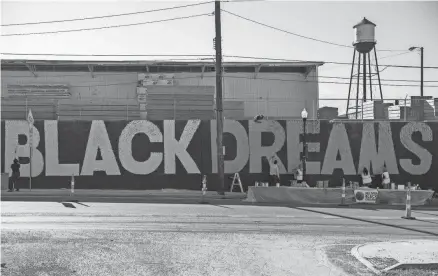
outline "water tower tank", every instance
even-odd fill
[[[371,51],[374,47],[376,43],[375,38],[375,30],[376,24],[373,23],[365,18],[363,20],[354,26],[353,25],[354,32],[354,36],[355,34],[353,45],[359,53],[367,53]]]

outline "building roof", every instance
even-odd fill
[[[93,70],[93,72],[112,72],[116,71],[125,72],[148,72],[152,73],[169,72],[210,72],[215,70],[215,63],[210,61],[181,62],[148,60],[126,61],[99,61],[59,60],[29,60],[7,59],[2,59],[1,64],[1,71],[25,71],[29,70],[40,71],[74,71],[79,72]],[[322,66],[324,62],[315,61],[317,62],[223,62],[224,70],[230,72],[258,72],[262,73],[265,72],[306,73],[310,68]]]

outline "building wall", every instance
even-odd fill
[[[316,72],[312,71],[307,78],[301,74],[277,73],[260,73],[256,76],[252,73],[224,73],[224,99],[234,101],[244,101],[244,113],[247,118],[260,114],[270,117],[276,117],[299,118],[303,107],[308,110],[310,119],[316,117],[318,106],[318,85],[315,79]],[[97,73],[93,79],[89,73],[79,72],[37,72],[38,77],[34,77],[29,71],[2,71],[2,97],[7,97],[8,93],[6,88],[8,84],[69,84],[72,99],[136,99],[137,73]],[[191,85],[206,86],[215,86],[215,72],[207,72],[201,77],[201,73],[175,73],[175,84],[181,86]]]
[[[2,77],[1,81],[2,85],[2,97],[8,97],[7,85],[14,84],[66,84],[70,86],[70,92],[73,99],[136,99],[137,73],[97,73],[93,79],[89,73],[79,72],[37,72],[38,77],[34,77],[30,72],[22,71],[2,71]]]
[[[152,189],[171,188],[200,190],[202,175],[208,175],[209,190],[217,190],[216,121],[185,120],[148,121],[144,120],[128,121],[86,121],[68,122],[48,121],[36,121],[33,131],[32,184],[34,188],[67,188],[72,174],[76,176],[76,189]],[[339,186],[341,177],[345,175],[348,180],[359,180],[359,172],[366,166],[372,174],[380,174],[385,164],[395,184],[406,184],[409,180],[413,184],[419,184],[423,189],[438,188],[438,146],[438,122],[358,122],[336,123],[308,120],[307,131],[308,150],[307,173],[311,184],[318,180],[330,180],[330,186]],[[264,157],[276,154],[279,161],[282,185],[288,185],[294,171],[300,163],[303,129],[301,120],[256,122],[226,120],[224,125],[225,173],[230,174],[239,172],[245,188],[254,185],[254,181],[268,180],[269,165]],[[28,186],[29,166],[28,123],[24,121],[1,121],[1,156],[2,172],[9,172],[12,161],[17,156],[21,163],[22,187]]]

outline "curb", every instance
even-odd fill
[[[359,245],[352,248],[351,253],[356,259],[357,259],[364,265],[373,272],[378,275],[381,275],[381,271],[377,270],[371,263],[361,256],[358,250],[361,247],[366,244],[362,244],[364,245]]]
[[[378,275],[382,275],[382,273],[388,272],[392,270],[401,269],[415,269],[434,268],[438,269],[438,263],[404,263],[398,262],[398,263],[385,268],[381,270],[376,269],[372,263],[367,260],[359,254],[359,249],[363,246],[371,244],[373,244],[376,242],[370,242],[372,243],[368,243],[356,246],[351,250],[351,254],[364,265],[373,272]],[[393,242],[406,242],[406,240],[393,240],[395,241],[390,241]]]

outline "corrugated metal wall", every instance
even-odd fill
[[[312,71],[307,78],[302,74],[294,73],[247,73],[224,73],[224,95],[225,107],[234,111],[229,113],[232,119],[242,115],[246,118],[261,114],[273,119],[286,118],[299,118],[303,107],[308,110],[310,119],[316,117],[318,106],[318,85],[315,79],[316,72]],[[88,101],[103,100],[120,101],[120,105],[131,104],[132,99],[136,99],[136,91],[138,74],[134,72],[106,73],[96,73],[93,78],[90,73],[82,72],[38,72],[37,77],[26,71],[2,71],[2,97],[9,97],[7,85],[24,84],[67,84],[73,101],[81,100]],[[199,73],[174,73],[176,86],[215,86],[215,72]],[[63,104],[68,104],[69,99],[62,99]],[[243,109],[242,113],[238,109]],[[54,113],[52,108],[50,112]]]

